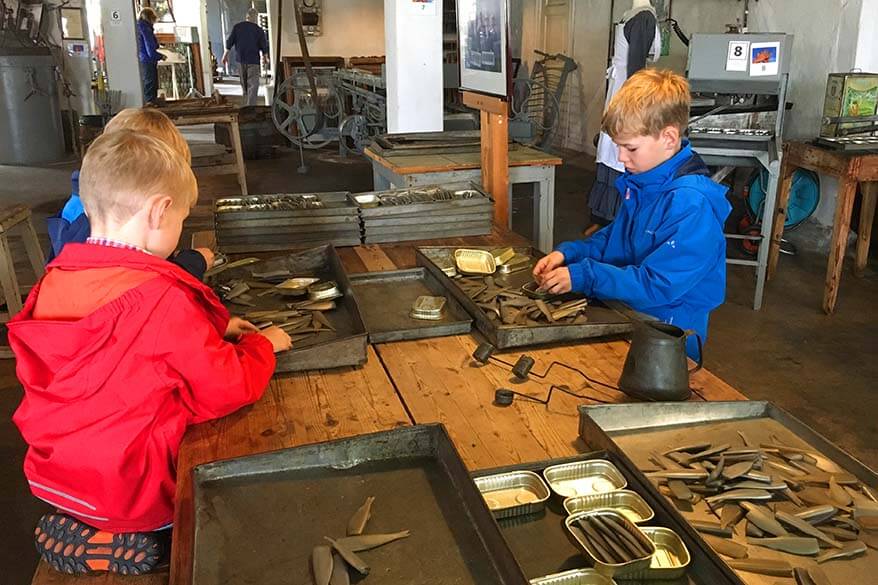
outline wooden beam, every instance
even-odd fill
[[[857,237],[856,256],[855,270],[854,271],[855,276],[862,278],[864,274],[868,261],[868,257],[876,208],[876,203],[878,203],[878,182],[865,182],[860,184],[862,200]]]
[[[508,228],[510,221],[509,198],[508,103],[500,98],[469,92],[463,92],[463,104],[481,110],[481,157],[482,185],[494,198],[494,222]]]
[[[484,112],[488,112],[498,114],[508,115],[509,109],[508,102],[498,97],[488,96],[478,93],[464,91],[462,94],[464,105]]]

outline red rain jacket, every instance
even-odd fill
[[[168,261],[137,251],[90,244],[68,244],[29,296],[23,309],[9,324],[9,342],[17,358],[17,375],[26,392],[13,418],[29,447],[23,468],[33,494],[93,526],[115,532],[151,531],[171,524],[174,512],[176,463],[179,446],[188,425],[224,416],[260,398],[274,370],[275,360],[270,342],[258,334],[244,335],[236,344],[222,340],[230,316],[211,289]]]

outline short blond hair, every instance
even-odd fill
[[[174,206],[191,208],[197,200],[197,183],[189,164],[167,143],[155,137],[127,129],[105,133],[93,142],[84,157],[80,173],[80,194],[85,211],[91,221],[103,222],[110,220],[125,222],[141,210],[146,200],[154,195],[166,195],[172,198]]]
[[[167,115],[155,108],[130,108],[123,110],[114,116],[105,127],[104,133],[112,132],[123,128],[154,137],[165,142],[175,150],[186,160],[187,164],[191,164],[191,152],[188,144],[180,132]]]
[[[150,7],[144,7],[139,14],[139,19],[146,20],[154,24],[158,19],[157,13]]]
[[[625,135],[630,136],[650,136],[657,137],[663,129],[669,126],[676,127],[683,134],[688,126],[691,100],[688,81],[680,75],[670,70],[643,69],[631,76],[611,100],[602,119],[601,129],[613,138]]]

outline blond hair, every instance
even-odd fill
[[[678,128],[682,135],[688,125],[691,99],[688,80],[671,70],[643,69],[631,76],[611,100],[602,119],[601,129],[613,138],[621,136],[658,136],[664,128],[670,126]]]
[[[167,115],[155,108],[128,108],[120,112],[112,118],[106,126],[104,132],[108,133],[122,129],[127,129],[154,137],[165,142],[175,150],[186,160],[187,164],[191,164],[191,152],[188,144],[180,132]]]
[[[123,129],[103,134],[93,142],[84,157],[80,173],[80,194],[84,208],[91,221],[105,222],[110,219],[120,223],[127,221],[142,209],[146,200],[156,195],[166,195],[172,198],[174,206],[193,207],[197,199],[197,183],[189,164],[170,145],[155,137],[127,129]]]
[[[139,14],[139,18],[147,21],[151,23],[156,23],[158,19],[157,14],[153,8],[149,7],[144,7]]]

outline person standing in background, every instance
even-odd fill
[[[654,60],[658,60],[661,52],[661,37],[655,10],[649,0],[633,0],[632,8],[624,14],[621,22],[615,26],[615,40],[612,63],[608,71],[608,87],[605,105],[607,105],[629,77],[646,66],[648,57],[652,55]],[[619,148],[605,132],[601,132],[598,143],[596,160],[597,164],[596,177],[588,199],[592,223],[603,227],[613,220],[620,205],[620,195],[614,184],[626,169],[619,159]]]
[[[226,49],[222,58],[222,64],[228,65],[229,53],[234,47],[239,65],[240,80],[243,92],[243,101],[242,105],[249,106],[257,105],[260,73],[260,53],[267,56],[269,49],[266,33],[256,22],[258,18],[258,11],[251,7],[247,13],[246,20],[235,25],[226,41]]]
[[[151,7],[141,9],[137,23],[137,35],[138,57],[140,64],[144,104],[154,103],[157,99],[158,93],[158,74],[157,63],[168,58],[158,51],[158,42],[154,32],[154,25],[157,20],[157,15]]]

